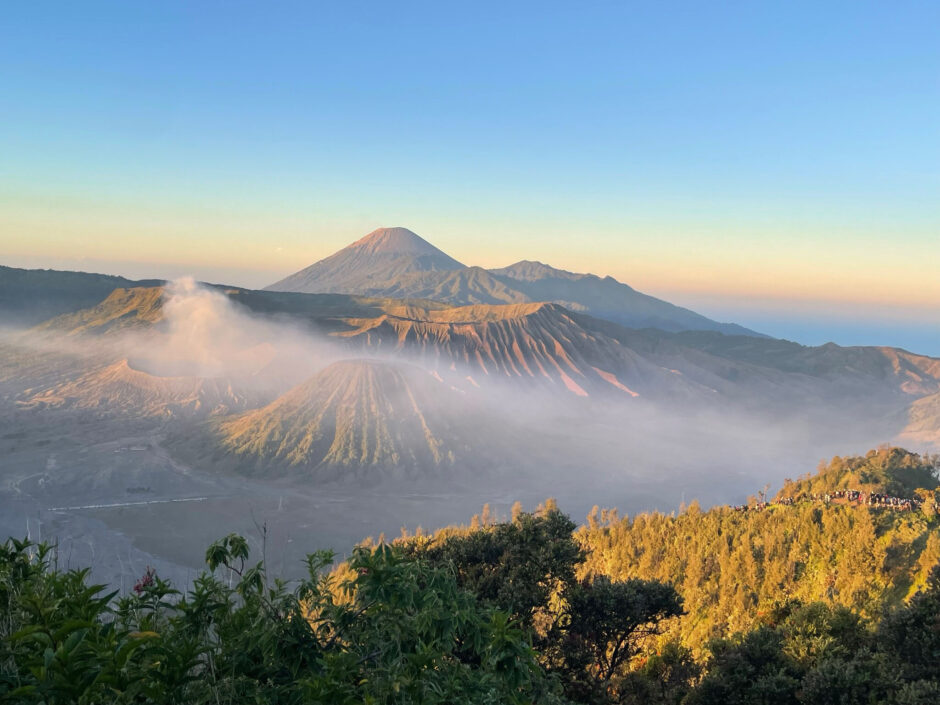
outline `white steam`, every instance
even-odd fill
[[[277,389],[300,380],[328,362],[330,355],[324,342],[310,332],[285,322],[253,315],[246,309],[234,303],[223,292],[201,285],[188,277],[173,281],[166,286],[161,335],[143,341],[128,338],[134,351],[130,361],[133,366],[154,375],[217,378],[270,383]]]

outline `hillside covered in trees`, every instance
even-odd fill
[[[208,570],[184,596],[149,570],[126,597],[86,583],[87,571],[58,569],[52,548],[9,540],[0,551],[0,702],[33,703],[611,703],[889,703],[900,705],[936,703],[940,697],[940,537],[936,459],[884,447],[859,458],[835,459],[814,476],[788,484],[773,502],[759,497],[746,508],[719,507],[705,512],[694,504],[675,515],[647,514],[629,518],[598,509],[580,529],[549,501],[533,514],[517,511],[510,521],[496,522],[485,513],[468,526],[359,546],[348,561],[329,571],[330,553],[311,554],[308,579],[290,586],[270,577],[249,555],[247,542],[234,534],[211,545],[206,554]],[[916,503],[840,501],[839,492],[863,492],[868,496],[919,499]]]
[[[686,613],[668,632],[698,652],[712,639],[750,628],[759,618],[792,601],[818,601],[850,608],[866,618],[877,618],[886,607],[898,605],[925,585],[931,568],[940,561],[940,525],[937,518],[937,457],[917,455],[898,448],[880,448],[860,457],[835,458],[813,475],[786,484],[772,503],[756,497],[748,507],[717,507],[704,513],[695,502],[675,516],[656,513],[620,518],[615,511],[594,511],[576,536],[589,555],[582,569],[585,576],[603,575],[618,579],[637,577],[670,582],[684,598]],[[885,504],[867,504],[868,496],[920,500],[916,510]],[[844,502],[834,495],[853,490],[862,492],[863,504]]]

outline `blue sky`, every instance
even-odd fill
[[[311,263],[380,225],[406,225],[462,261],[496,267],[524,258],[614,276],[639,288],[701,311],[809,342],[841,329],[837,342],[898,343],[903,329],[940,356],[940,121],[940,2],[715,3],[437,3],[37,2],[10,4],[0,24],[0,262],[28,266],[59,266],[162,275],[183,272],[257,286]]]

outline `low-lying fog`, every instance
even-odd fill
[[[458,373],[440,383],[456,387],[454,407],[424,412],[459,417],[466,459],[432,473],[404,476],[369,467],[330,482],[317,481],[315,473],[256,473],[250,478],[235,473],[225,455],[213,452],[213,425],[206,408],[176,407],[158,414],[161,379],[224,380],[228,405],[243,399],[247,409],[264,405],[339,359],[382,356],[382,350],[361,350],[322,335],[294,318],[253,315],[220,292],[183,279],[168,286],[161,323],[98,336],[7,331],[0,342],[0,534],[58,542],[60,564],[93,567],[94,579],[128,587],[150,564],[166,577],[187,582],[198,573],[207,543],[232,531],[247,535],[260,552],[262,531],[268,564],[280,575],[297,576],[304,553],[327,546],[343,553],[363,537],[466,522],[488,502],[498,517],[506,517],[517,500],[530,509],[549,496],[579,522],[595,504],[631,513],[655,509],[668,512],[696,498],[704,505],[739,502],[764,487],[812,470],[823,457],[861,452],[887,439],[846,419],[811,417],[809,410],[771,418],[680,405],[668,408],[632,398],[616,403],[546,395],[516,384],[470,384]],[[104,380],[101,371],[125,359],[128,369],[159,380],[127,402],[120,371]],[[208,444],[204,454],[190,452],[194,443]],[[63,384],[82,401],[65,400]],[[173,444],[179,437],[187,438],[186,453]],[[405,363],[397,350],[386,355]]]

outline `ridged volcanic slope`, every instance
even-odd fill
[[[472,384],[494,381],[526,381],[586,397],[595,392],[608,392],[627,398],[653,390],[666,394],[688,390],[689,385],[677,375],[650,363],[608,336],[583,327],[563,308],[553,304],[531,303],[503,306],[476,306],[429,312],[424,321],[387,315],[364,319],[346,319],[350,329],[336,334],[368,350],[399,351],[419,360],[423,365],[440,373],[453,372],[470,373]]]
[[[371,360],[348,360],[335,363],[265,407],[220,422],[217,428],[222,448],[269,473],[273,467],[302,473],[338,469],[349,471],[396,468],[419,472],[453,464],[465,445],[460,442],[460,395],[422,370],[411,366]]]

